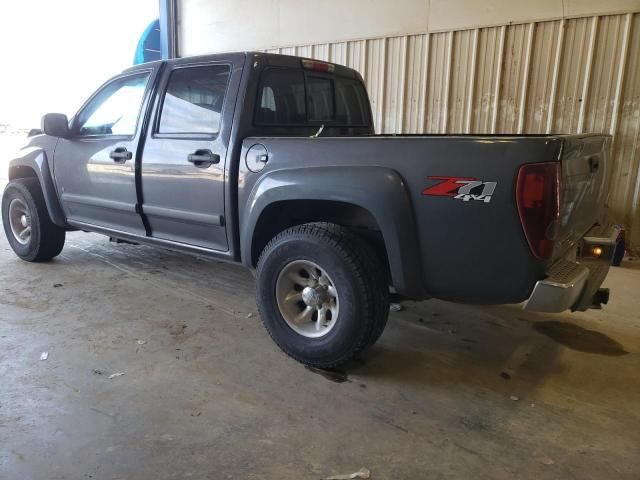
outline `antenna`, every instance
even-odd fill
[[[319,137],[322,133],[326,125],[322,124],[319,129],[315,134],[310,137],[311,139],[315,139]]]

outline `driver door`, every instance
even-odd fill
[[[85,105],[71,122],[71,138],[60,139],[54,152],[54,173],[63,208],[70,223],[85,224],[145,236],[145,229],[137,207],[138,202],[136,190],[135,171],[137,148],[140,137],[142,112],[146,109],[153,70],[146,70],[121,75],[107,82]]]

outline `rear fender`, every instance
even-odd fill
[[[313,167],[278,170],[265,174],[254,186],[247,200],[240,227],[242,262],[252,268],[252,244],[254,240],[253,234],[261,215],[270,204],[291,200],[312,200],[340,202],[356,205],[368,211],[375,219],[380,228],[385,243],[393,285],[398,292],[412,298],[420,298],[425,296],[420,268],[421,263],[419,246],[412,206],[405,182],[396,171],[384,167],[331,166],[327,167]]]
[[[54,224],[60,227],[66,228],[68,226],[57,195],[47,157],[46,151],[38,147],[28,147],[21,150],[19,156],[11,160],[9,164],[9,180],[11,181],[19,178],[30,177],[37,177],[41,187],[49,215]]]

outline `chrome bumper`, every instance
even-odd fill
[[[526,310],[542,312],[557,313],[570,309],[574,311],[582,311],[592,308],[600,308],[600,303],[605,303],[609,295],[598,295],[599,289],[609,271],[619,233],[618,227],[595,227],[584,236],[581,247],[581,253],[576,260],[562,259],[555,263],[548,272],[548,277],[543,280],[537,282],[529,299],[522,308]],[[597,259],[585,255],[585,250],[596,246],[602,248],[602,253]],[[597,299],[605,298],[601,301]]]

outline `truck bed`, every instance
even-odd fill
[[[273,172],[286,169],[324,169],[333,184],[336,201],[340,201],[342,191],[361,187],[348,172],[381,170],[400,177],[406,197],[408,212],[393,212],[397,216],[408,216],[411,220],[407,225],[415,225],[416,248],[402,254],[409,261],[421,266],[421,286],[426,295],[449,300],[477,303],[519,303],[528,298],[538,280],[544,278],[551,264],[572,248],[577,240],[599,220],[606,184],[605,153],[609,137],[600,135],[372,135],[374,136],[310,138],[290,137],[246,138],[243,143],[243,158],[248,148],[257,143],[264,145],[269,154],[268,166],[258,175],[241,169],[239,193],[240,212],[249,212],[246,206],[259,186],[259,180]],[[554,242],[553,256],[540,260],[533,255],[519,215],[516,199],[516,182],[521,165],[559,161],[562,169],[561,208],[559,225],[549,235]],[[371,197],[387,198],[388,192],[372,189],[362,193]],[[304,198],[306,192],[301,188],[300,197]],[[387,208],[394,209],[397,205],[389,204]]]

